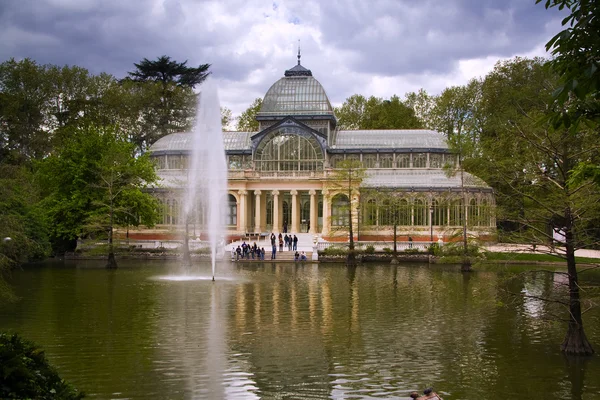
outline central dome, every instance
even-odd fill
[[[261,109],[257,116],[262,117],[284,116],[291,115],[296,116],[301,115],[305,116],[316,115],[334,115],[332,106],[322,86],[312,75],[311,71],[299,64],[285,72],[285,76],[272,85],[264,97]]]

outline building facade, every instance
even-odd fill
[[[228,167],[228,197],[226,225],[230,236],[275,232],[309,232],[330,240],[345,240],[348,236],[349,218],[353,220],[353,230],[356,240],[380,240],[391,237],[395,225],[399,235],[418,240],[447,240],[466,223],[473,236],[490,236],[495,230],[493,190],[480,179],[459,169],[456,155],[451,153],[443,135],[431,130],[339,130],[333,108],[321,84],[312,76],[312,72],[301,65],[299,60],[297,65],[286,71],[283,77],[273,84],[264,97],[261,110],[256,116],[259,126],[258,132],[224,132],[223,137]],[[190,133],[176,133],[161,138],[150,148],[151,156],[156,162],[162,186],[154,191],[162,206],[162,222],[158,227],[174,229],[181,224],[181,202],[191,144]],[[346,182],[340,178],[349,171],[340,170],[344,160],[353,160],[362,167],[360,177]]]

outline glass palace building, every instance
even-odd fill
[[[495,229],[493,190],[480,179],[468,173],[461,175],[456,165],[458,157],[451,153],[443,135],[431,130],[339,130],[336,117],[323,86],[299,62],[270,87],[263,100],[262,107],[256,117],[260,127],[257,132],[224,132],[223,137],[228,167],[228,200],[226,224],[230,237],[270,232],[283,232],[285,224],[288,232],[309,232],[327,239],[345,240],[348,236],[349,207],[352,211],[353,232],[357,240],[383,240],[391,238],[395,224],[399,241],[411,236],[413,240],[447,240],[466,223],[472,236],[489,236]],[[185,179],[191,145],[190,133],[176,133],[161,138],[149,150],[157,165],[162,185],[153,192],[162,204],[162,221],[157,228],[174,231],[181,226],[181,206]],[[331,182],[341,161],[346,159],[359,160],[364,168],[364,176],[359,184],[340,185]]]

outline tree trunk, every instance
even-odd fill
[[[350,170],[348,174],[348,199],[349,205],[348,209],[349,223],[349,249],[347,258],[346,263],[347,265],[352,266],[356,265],[357,263],[354,244],[353,233],[352,208],[352,188],[351,184],[352,170]]]
[[[112,203],[111,201],[110,210],[110,216],[109,239],[109,249],[107,262],[106,267],[108,269],[116,269],[117,267],[117,263],[115,257],[113,243],[113,214]]]
[[[395,220],[394,223],[394,232],[393,241],[394,239],[393,256],[391,262],[392,264],[396,264],[398,263],[397,252],[397,220]]]
[[[461,272],[472,272],[471,261],[469,257],[468,250],[467,222],[467,204],[466,193],[464,189],[464,170],[462,166],[462,141],[461,144],[461,151],[459,155],[459,161],[461,184],[462,206],[463,210],[462,227],[463,251],[463,256],[461,266]]]
[[[583,324],[582,318],[580,297],[575,257],[574,240],[571,225],[570,210],[566,209],[566,219],[569,226],[565,227],[565,240],[569,287],[569,315],[570,315],[567,334],[561,346],[561,351],[567,354],[574,355],[592,355],[594,351],[585,334]]]

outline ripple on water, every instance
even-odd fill
[[[148,278],[152,280],[167,281],[213,281],[213,276],[197,275],[169,275],[165,276],[155,276]],[[229,277],[214,277],[215,281],[235,281],[236,279]]]

